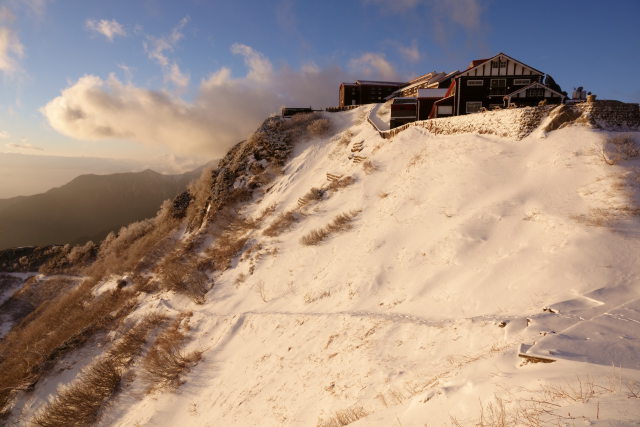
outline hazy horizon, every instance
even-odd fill
[[[78,176],[88,174],[96,174],[101,175],[132,172],[139,172],[150,169],[162,174],[181,174],[195,169],[208,162],[206,161],[196,163],[187,159],[158,159],[147,162],[131,159],[36,155],[0,152],[0,200],[20,196],[28,196],[43,193],[49,190],[66,184]]]

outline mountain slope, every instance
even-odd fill
[[[226,211],[213,209],[218,199],[201,197],[205,207],[194,205],[206,220],[176,228],[170,237],[177,245],[164,253],[165,259],[193,260],[136,271],[146,279],[128,323],[152,314],[189,317],[186,344],[178,351],[185,356],[201,350],[203,359],[180,379],[184,382],[172,392],[149,388],[146,358],[131,369],[136,372],[101,414],[101,425],[320,425],[574,425],[633,425],[640,417],[640,260],[639,161],[637,153],[608,164],[602,157],[606,147],[621,138],[630,146],[638,143],[639,132],[613,133],[575,125],[545,134],[539,131],[519,141],[499,136],[472,134],[436,135],[414,126],[386,141],[364,120],[370,106],[325,116],[333,126],[329,135],[298,140],[279,175],[254,187],[258,176],[239,172],[269,170],[269,160],[238,146],[215,176],[213,189],[254,190]],[[69,356],[52,375],[38,382],[32,393],[23,395],[13,420],[28,420],[60,386],[70,382],[70,374],[87,365],[96,353],[86,347]],[[192,271],[209,271],[206,298],[190,298],[167,287],[169,266],[176,270],[184,263]],[[103,277],[93,289],[94,295],[118,295],[120,276]],[[515,120],[515,112],[489,113],[504,126]],[[464,117],[465,126],[483,115]]]
[[[81,175],[65,185],[37,195],[0,200],[0,249],[19,246],[28,246],[71,243],[83,243],[89,240],[99,241],[111,231],[116,231],[119,227],[141,219],[153,216],[163,201],[173,197],[185,189],[188,183],[198,176],[198,171],[180,175],[163,175],[150,170],[137,173],[125,173],[106,175]]]

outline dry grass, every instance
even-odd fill
[[[95,424],[98,420],[102,409],[119,389],[125,369],[142,350],[149,332],[165,319],[159,316],[150,316],[129,330],[113,347],[106,355],[90,366],[84,369],[72,383],[59,389],[55,398],[42,408],[38,412],[30,422],[35,425],[44,427],[63,426],[83,426]]]
[[[616,135],[608,139],[603,146],[603,157],[606,162],[611,165],[615,165],[621,161],[639,157],[640,155],[640,144],[638,144],[632,136],[623,134],[621,135]]]
[[[333,180],[329,183],[327,188],[332,191],[336,191],[351,185],[357,181],[351,176],[347,176],[334,180]]]
[[[324,227],[319,229],[313,230],[301,238],[301,243],[305,245],[316,245],[327,239],[331,235],[340,232],[346,231],[352,228],[352,223],[354,219],[360,212],[360,210],[354,210],[340,214],[334,218],[332,222],[328,224]]]
[[[300,216],[297,212],[293,211],[288,211],[279,215],[263,232],[263,234],[270,237],[274,237],[279,235],[284,232],[290,230],[294,224],[298,222],[300,218]]]
[[[599,419],[601,398],[607,395],[612,395],[623,391],[621,379],[612,375],[597,382],[593,377],[586,377],[576,377],[576,381],[562,385],[543,385],[536,391],[524,390],[529,393],[529,397],[524,399],[518,399],[506,392],[501,396],[494,396],[494,400],[486,404],[480,403],[480,417],[474,421],[466,420],[462,422],[453,416],[450,420],[453,426],[472,425],[486,427],[528,426],[537,427],[549,425],[573,425],[577,420],[585,423]],[[563,410],[563,407],[577,404],[590,405],[591,416],[572,416],[570,412]],[[640,394],[627,393],[627,398],[637,398]]]
[[[337,139],[337,143],[342,146],[347,146],[351,143],[352,139],[355,135],[352,131],[348,130],[346,130],[339,135]]]
[[[322,136],[326,134],[330,129],[330,124],[329,120],[325,119],[316,119],[307,126],[307,133],[312,136]]]
[[[203,352],[195,351],[188,354],[184,354],[181,349],[185,345],[187,338],[186,334],[189,330],[188,323],[191,313],[187,313],[180,316],[171,323],[167,329],[160,334],[143,360],[144,377],[149,386],[147,391],[151,392],[164,389],[174,389],[180,386],[183,382],[181,378],[185,374],[201,360]]]
[[[323,196],[324,196],[325,192],[322,188],[312,187],[303,197],[304,200],[309,201],[317,201],[322,200]]]
[[[204,303],[206,294],[210,288],[207,274],[199,270],[197,258],[191,255],[179,256],[180,255],[167,257],[161,264],[159,268],[159,274],[163,289],[170,290],[187,296],[198,304]]]
[[[367,160],[362,163],[362,164],[365,174],[369,175],[375,172],[379,169],[377,165],[373,162],[371,160]]]
[[[242,232],[227,230],[216,239],[214,245],[209,248],[206,252],[206,256],[213,262],[214,269],[218,271],[223,271],[231,267],[233,259],[239,255],[249,238]]]
[[[29,389],[54,366],[56,361],[65,354],[81,346],[98,331],[112,328],[136,306],[135,291],[124,289],[104,293],[99,296],[93,296],[91,291],[96,282],[92,280],[88,280],[72,290],[42,304],[33,312],[26,317],[6,335],[0,344],[0,413],[0,418],[7,415],[11,409],[15,397],[20,391]]]
[[[357,421],[362,418],[366,417],[369,414],[360,406],[355,406],[353,407],[337,411],[331,418],[318,420],[317,427],[342,427],[348,425]]]

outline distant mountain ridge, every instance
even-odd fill
[[[79,176],[63,186],[52,189],[44,193],[31,196],[20,196],[7,199],[0,199],[0,249],[23,246],[36,246],[52,244],[80,244],[90,240],[99,241],[111,231],[116,231],[122,226],[154,215],[164,200],[174,197],[185,190],[190,181],[199,176],[202,167],[193,171],[178,175],[164,175],[149,169],[139,172],[98,175],[91,174]]]

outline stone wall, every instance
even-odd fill
[[[569,105],[557,106],[553,105],[497,110],[465,115],[412,122],[390,130],[380,130],[370,118],[367,119],[378,132],[382,138],[389,139],[410,127],[421,127],[435,134],[455,134],[466,133],[489,134],[520,140],[524,138],[534,131],[554,108],[558,112],[562,111],[564,115],[558,118],[562,122],[555,126],[547,126],[549,131],[572,124],[578,123],[606,130],[640,130],[640,108],[638,104],[615,101],[595,101]]]
[[[520,140],[528,135],[539,126],[543,118],[547,116],[554,106],[542,106],[540,107],[530,107],[489,111],[467,115],[433,119],[413,122],[387,131],[381,131],[376,127],[381,137],[388,139],[410,127],[421,127],[433,133],[446,135],[467,133],[490,134]]]
[[[583,119],[590,125],[596,128],[611,130],[635,130],[640,128],[640,108],[639,104],[633,103],[625,103],[618,101],[601,100],[603,101],[586,102],[574,105],[574,107],[581,111]]]

